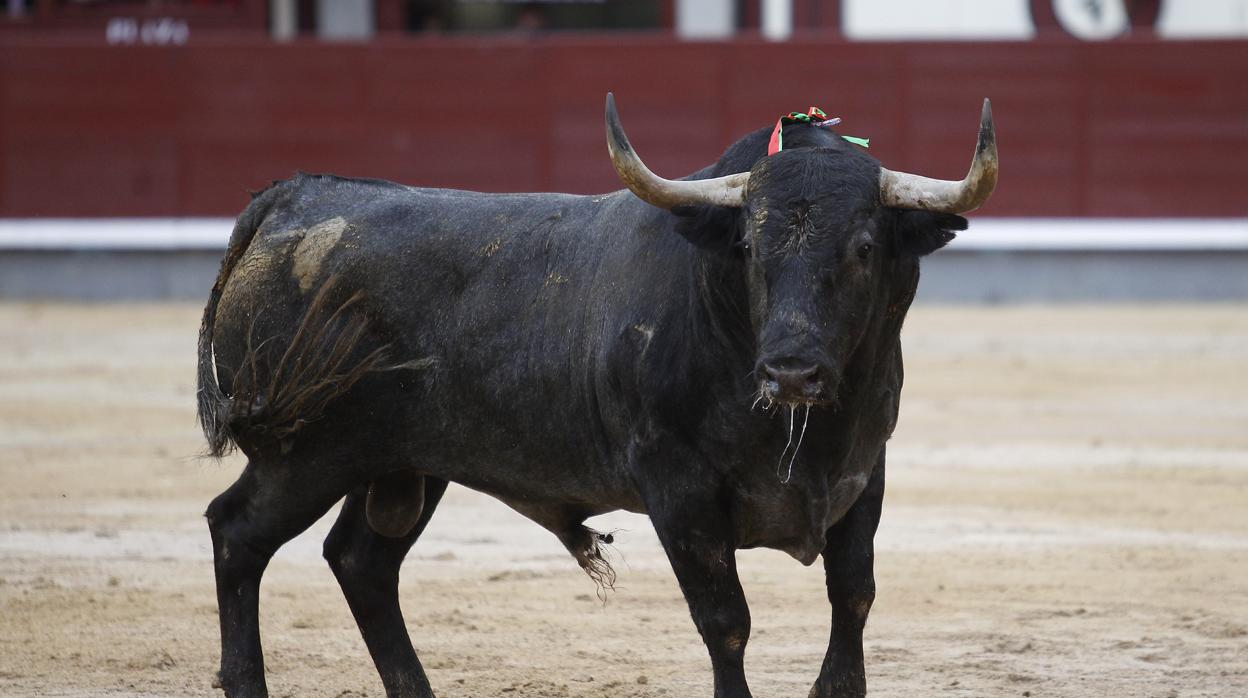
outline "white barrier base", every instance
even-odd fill
[[[1248,218],[1218,219],[1154,219],[1036,218],[972,218],[969,230],[961,233],[950,249],[965,251],[1078,251],[1248,250]],[[132,218],[76,219],[39,218],[35,219],[0,219],[0,250],[81,250],[136,251],[224,250],[235,221],[227,218]]]

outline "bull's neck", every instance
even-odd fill
[[[742,388],[750,393],[752,382],[746,375],[752,370],[755,342],[748,310],[748,297],[743,262],[726,254],[691,247],[689,276],[690,306],[692,335],[690,339],[699,352],[709,352],[716,364],[730,370],[739,380],[733,380],[734,388]]]

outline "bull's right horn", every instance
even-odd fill
[[[606,100],[606,128],[609,153],[614,167],[621,180],[637,197],[657,207],[668,209],[681,205],[703,204],[737,207],[742,205],[745,189],[750,176],[748,172],[704,180],[670,180],[659,177],[649,170],[633,149],[620,122],[612,93],[608,93]]]
[[[881,168],[879,182],[881,203],[890,207],[959,214],[976,209],[987,200],[995,188],[998,172],[998,161],[994,127],[989,99],[985,99],[983,104],[977,145],[970,170],[964,179],[955,181],[937,179]]]

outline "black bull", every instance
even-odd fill
[[[263,190],[240,216],[204,315],[199,348],[199,413],[214,455],[236,444],[249,458],[239,480],[209,505],[222,639],[220,684],[231,697],[266,694],[257,615],[259,581],[271,555],[345,496],[346,503],[323,547],[390,696],[433,695],[401,617],[396,587],[401,560],[428,523],[449,481],[488,493],[553,532],[600,585],[614,579],[599,547],[610,539],[582,525],[588,517],[618,509],[649,514],[712,659],[716,697],[749,696],[742,662],[751,622],[736,570],[734,550],[763,546],[782,550],[808,565],[822,554],[832,615],[831,641],[811,696],[862,695],[865,689],[861,632],[874,597],[873,542],[883,496],[885,443],[895,426],[903,374],[898,334],[918,281],[918,258],[946,244],[995,184],[995,145],[986,104],[975,162],[966,180],[951,183],[891,171],[826,128],[800,122],[784,126],[784,150],[767,157],[768,128],[747,135],[710,167],[680,182],[658,179],[635,158],[608,97],[608,137],[617,170],[631,189],[601,196],[542,194],[500,195],[413,188],[380,181],[302,175]]]

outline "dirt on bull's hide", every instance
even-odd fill
[[[311,289],[321,273],[321,267],[324,260],[339,242],[348,225],[343,217],[335,217],[310,227],[303,235],[294,252],[292,267],[292,274],[299,281],[300,289],[306,292]]]
[[[1248,307],[943,309],[916,307],[906,328],[907,380],[898,432],[890,444],[889,482],[877,550],[878,595],[867,631],[867,669],[872,692],[884,696],[1248,696],[1248,427]],[[194,416],[194,344],[200,309],[188,306],[0,304],[0,696],[210,695],[219,648],[211,553],[201,512],[237,475],[242,457],[206,461]],[[404,568],[401,592],[409,628],[439,697],[709,697],[709,662],[655,536],[643,517],[615,514],[589,524],[612,534],[617,584],[605,603],[556,538],[489,498],[453,486]],[[381,696],[381,684],[320,550],[327,519],[277,554],[262,586],[261,623],[273,696]],[[806,695],[827,646],[828,614],[820,565],[805,569],[780,552],[746,551],[738,558],[754,621],[745,661],[757,697]]]

